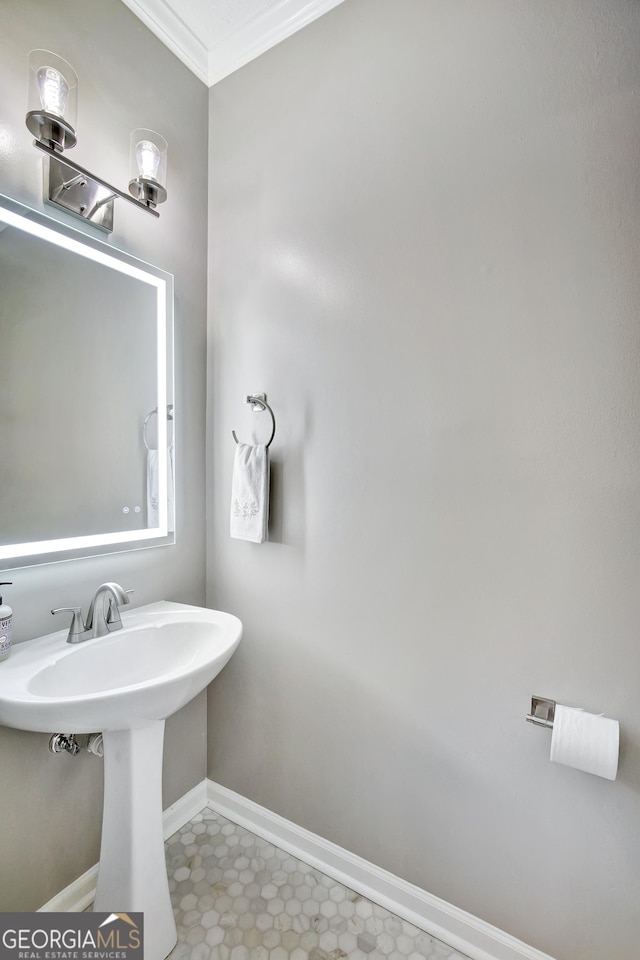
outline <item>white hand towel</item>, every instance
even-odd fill
[[[156,527],[160,524],[159,501],[159,453],[157,449],[149,449],[147,455],[147,527]],[[175,524],[174,519],[174,457],[173,442],[167,449],[167,496],[168,518],[168,531],[173,532]]]
[[[232,479],[230,528],[231,538],[242,539],[257,543],[267,541],[268,531],[269,486],[269,464],[268,451],[265,444],[253,445],[240,442],[236,445]]]
[[[174,446],[173,441],[168,445],[167,456],[167,489],[168,511],[168,533],[174,532],[175,528],[175,479],[174,456]]]

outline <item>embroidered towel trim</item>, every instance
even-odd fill
[[[230,534],[232,538],[241,539],[256,543],[266,542],[268,535],[269,484],[269,464],[268,451],[265,444],[253,445],[240,442],[236,446],[233,469],[231,499],[230,524]]]

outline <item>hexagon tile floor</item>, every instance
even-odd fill
[[[167,841],[166,852],[170,887],[179,941],[167,960],[356,960],[467,960],[463,955],[278,848],[228,820],[207,807]]]

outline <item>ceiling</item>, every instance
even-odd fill
[[[122,0],[133,13],[207,85],[211,86],[339,4],[344,0]]]

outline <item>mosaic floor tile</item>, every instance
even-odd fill
[[[168,960],[350,960],[468,960],[460,953],[280,849],[206,808],[165,843],[171,896],[178,930],[178,942]]]

